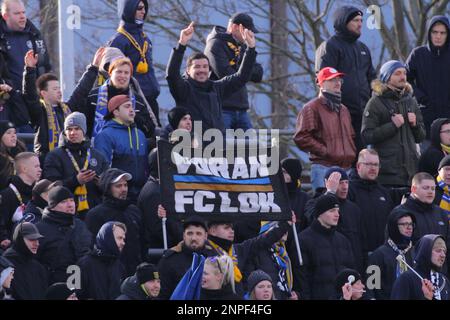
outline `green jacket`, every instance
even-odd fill
[[[408,84],[402,94],[395,92],[376,79],[372,84],[373,94],[366,106],[363,114],[361,134],[366,145],[371,145],[378,152],[381,165],[378,180],[381,184],[390,185],[410,185],[412,178],[417,171],[418,167],[418,157],[417,144],[423,141],[425,137],[425,129],[422,116],[415,98],[412,97],[412,87]],[[400,128],[396,127],[391,118],[394,113],[403,115],[405,122]],[[412,127],[408,120],[408,111],[416,114],[416,126]]]

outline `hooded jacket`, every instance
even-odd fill
[[[256,52],[254,48],[246,48],[244,57],[238,71],[219,80],[208,80],[205,82],[199,82],[186,75],[183,78],[180,74],[180,70],[186,46],[180,45],[173,49],[166,70],[166,78],[168,82],[170,91],[176,102],[177,106],[185,107],[190,113],[192,117],[192,121],[202,121],[202,128],[203,132],[208,129],[215,128],[224,132],[224,125],[222,115],[223,99],[245,86],[246,82],[250,80],[252,68],[256,59]]]
[[[153,66],[153,59],[152,55],[153,49],[152,43],[143,30],[143,24],[137,24],[135,18],[136,11],[140,1],[144,2],[145,9],[144,22],[147,16],[149,8],[147,0],[126,0],[121,16],[120,26],[123,26],[126,31],[132,35],[142,48],[145,40],[148,42],[148,49],[145,56],[148,64],[148,72],[144,74],[137,73],[136,70],[137,65],[141,59],[141,55],[137,50],[123,34],[117,32],[110,42],[110,46],[120,49],[133,63],[134,75],[138,81],[146,97],[153,99],[157,98],[160,92],[160,87],[155,75],[155,70]]]
[[[345,268],[354,268],[354,259],[350,243],[347,238],[333,228],[328,229],[322,226],[320,222],[316,219],[309,227],[300,233],[299,239],[303,260],[303,264],[300,268],[300,298],[308,300],[328,300],[335,292],[335,278],[340,271]]]
[[[247,46],[239,44],[232,35],[226,32],[226,28],[219,26],[215,26],[207,37],[204,53],[208,58],[212,72],[210,79],[213,80],[218,80],[237,72],[242,61],[243,55]],[[245,110],[249,109],[248,94],[246,86],[242,87],[230,95],[223,98],[223,110]],[[261,82],[263,75],[263,69],[260,63],[255,63],[251,72],[250,81],[257,83]]]
[[[125,279],[122,284],[120,289],[121,291],[121,295],[115,300],[155,300],[155,298],[152,298],[146,295],[146,294],[139,283],[138,282],[136,275],[134,275]]]
[[[71,143],[63,133],[59,146],[59,147],[47,154],[44,164],[43,174],[45,178],[51,181],[61,180],[64,186],[68,188],[73,193],[78,186],[80,185],[76,177],[78,173],[65,149],[68,149],[72,154],[77,162],[80,169],[83,168],[87,155],[88,148],[90,152],[91,157],[87,168],[95,171],[99,177],[108,167],[108,163],[103,155],[98,151],[93,148],[90,148],[90,141],[86,140],[79,144]],[[87,197],[89,208],[92,208],[101,202],[101,193],[94,180],[86,183],[87,193]],[[78,212],[83,220],[86,212]],[[74,197],[77,202],[79,197]]]
[[[440,133],[442,125],[450,123],[450,118],[440,118],[433,121],[431,125],[430,134],[430,145],[426,151],[420,156],[419,161],[419,172],[426,172],[430,174],[435,177],[438,173],[439,164],[443,157],[447,155],[442,149],[441,144]]]
[[[416,145],[424,140],[426,134],[421,113],[418,107],[417,102],[412,96],[412,89],[411,85],[407,84],[403,93],[396,93],[385,84],[377,80],[372,83],[373,95],[367,104],[363,114],[361,134],[365,144],[372,145],[379,155],[381,165],[378,180],[382,185],[398,185],[407,186],[411,184],[411,179],[417,171],[418,165],[418,155]],[[405,122],[400,128],[396,127],[391,118],[394,113],[403,115]],[[416,126],[412,127],[407,120],[409,112],[416,114]]]
[[[90,254],[83,257],[77,263],[81,270],[81,291],[79,295],[79,299],[110,300],[115,300],[120,294],[120,286],[125,274],[125,270],[119,258],[121,253],[116,243],[113,232],[114,222],[108,222],[102,226],[97,235],[93,251]]]
[[[126,241],[124,249],[120,256],[121,261],[125,268],[127,277],[135,273],[137,265],[142,262],[141,251],[141,239],[144,226],[142,222],[141,212],[139,208],[128,200],[122,200],[113,197],[111,193],[111,182],[113,178],[113,172],[107,170],[101,180],[103,184],[100,186],[103,191],[103,202],[90,210],[86,217],[86,225],[92,234],[97,234],[104,223],[112,221],[116,221],[124,223],[127,228]]]
[[[115,120],[110,120],[106,122],[104,127],[95,139],[94,145],[95,149],[102,153],[111,167],[120,169],[131,174],[133,179],[129,183],[129,195],[131,200],[136,201],[140,190],[145,183],[148,176],[148,165],[147,161],[148,149],[147,141],[143,132],[137,128],[135,124],[128,126],[122,124]]]
[[[430,133],[430,126],[434,119],[450,117],[450,93],[448,89],[450,86],[450,52],[449,48],[450,38],[450,26],[448,18],[444,16],[434,16],[429,22],[427,33],[428,44],[414,48],[406,61],[408,76],[408,80],[412,85],[414,89],[414,95],[421,106],[421,110],[427,130],[427,137]],[[443,24],[447,30],[447,38],[445,44],[441,47],[437,47],[432,44],[431,37],[431,29],[438,22]]]
[[[84,223],[73,215],[51,210],[52,209],[46,208],[41,221],[35,225],[44,238],[40,239],[40,245],[37,254],[38,261],[44,265],[49,272],[50,279],[49,284],[60,282],[66,282],[68,275],[66,272],[68,266],[73,265],[83,256],[89,253],[92,241],[92,236]]]
[[[11,239],[15,222],[12,220],[15,212],[20,205],[20,203],[14,191],[9,187],[8,187],[0,192],[0,242],[6,239]],[[18,176],[16,175],[11,177],[11,182],[17,189],[21,197],[24,205],[28,203],[32,196],[32,190],[33,186],[28,185]]]
[[[369,100],[371,91],[370,84],[377,76],[372,64],[371,53],[369,49],[365,44],[358,40],[359,37],[349,32],[347,28],[346,22],[349,16],[361,10],[350,6],[342,6],[336,10],[334,22],[335,35],[320,45],[316,52],[315,66],[316,72],[320,71],[323,67],[332,67],[341,72],[345,73],[342,89],[342,102],[349,110],[353,120],[360,117],[367,101]],[[358,128],[352,120],[356,133],[359,133]]]
[[[450,239],[450,229],[447,216],[441,208],[434,204],[428,204],[420,201],[410,196],[405,203],[395,208],[392,212],[394,213],[405,210],[414,215],[416,222],[413,235],[413,243],[416,244],[419,239],[428,234],[441,234],[448,242]]]
[[[392,289],[391,298],[393,300],[426,300],[422,291],[422,285],[421,281],[413,271],[409,270],[400,275],[400,276],[395,282]],[[436,268],[432,268],[431,258],[433,245],[437,238],[442,238],[442,236],[435,234],[428,234],[422,237],[417,247],[414,258],[415,264],[414,268],[425,279],[431,280],[431,270]],[[442,300],[450,300],[450,286],[447,277],[440,272],[440,270],[433,270],[439,272],[438,288],[442,290],[440,291]]]
[[[35,255],[30,251],[26,245],[20,227],[19,230],[14,236],[12,246],[2,255],[14,264],[14,279],[11,285],[11,295],[16,300],[43,300],[45,297],[48,285],[48,276],[46,268],[36,260]]]
[[[398,223],[399,219],[409,215],[415,223],[415,217],[406,210],[399,210],[389,215],[387,225],[387,236],[386,243],[378,248],[369,256],[368,263],[369,267],[373,265],[380,267],[381,284],[379,289],[368,290],[370,297],[379,300],[389,300],[391,295],[392,287],[397,277],[397,262],[396,258],[399,254],[389,245],[387,240],[391,239],[400,250],[405,250],[408,246],[411,240],[408,239],[400,234]],[[414,248],[411,248],[406,252],[405,257],[408,264],[413,265]]]

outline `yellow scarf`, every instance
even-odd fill
[[[89,209],[89,205],[87,199],[87,188],[85,184],[82,185],[77,187],[76,187],[74,191],[74,195],[78,196],[78,201],[77,212],[80,212]],[[72,154],[67,148],[66,151],[74,166],[76,171],[79,173],[81,170],[78,164]],[[83,170],[86,170],[88,167],[91,154],[90,153],[90,149],[88,149],[85,162],[83,166]]]
[[[239,57],[240,53],[240,48],[235,45],[235,44],[231,42],[227,42],[227,46],[234,51],[235,57],[234,57],[229,61],[229,65],[232,66],[236,65],[238,57]]]
[[[136,49],[139,53],[141,57],[141,61],[137,64],[136,71],[137,73],[144,74],[148,72],[148,68],[149,68],[146,58],[146,54],[148,50],[149,46],[145,33],[142,34],[144,39],[144,43],[142,48],[134,37],[123,28],[123,26],[121,26],[117,29],[117,33],[118,32],[125,36]]]
[[[235,253],[233,245],[230,248],[228,252],[227,252],[218,245],[212,241],[208,240],[209,243],[219,255],[227,255],[231,257],[233,261],[234,269],[234,279],[236,283],[239,283],[242,279],[242,274],[239,268],[238,267],[238,262],[236,253]]]
[[[49,151],[51,151],[58,147],[59,136],[62,131],[57,119],[56,111],[54,109],[51,105],[46,103],[42,98],[40,101],[46,112],[47,117],[48,129]],[[65,119],[71,112],[70,108],[64,103],[60,103],[60,106],[64,114]]]
[[[450,146],[445,145],[441,143],[440,145],[441,145],[442,150],[446,155],[450,154]]]
[[[443,194],[439,205],[441,209],[443,209],[450,221],[450,193],[449,186],[444,182],[442,178],[438,175],[436,179],[438,186],[443,190]]]

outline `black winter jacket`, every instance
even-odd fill
[[[225,28],[216,25],[207,37],[204,52],[208,58],[212,72],[210,79],[213,80],[218,80],[237,72],[243,58],[243,54],[246,50],[246,46],[240,44],[233,38],[231,34],[227,33]],[[244,86],[240,89],[236,90],[233,94],[224,97],[223,102],[223,109],[225,110],[230,109],[245,110],[249,109],[248,94],[246,86]],[[257,83],[261,82],[263,75],[263,69],[261,64],[255,63],[251,73],[250,81]]]
[[[414,48],[406,61],[408,75],[408,80],[412,85],[414,90],[414,94],[421,107],[421,111],[423,115],[425,126],[427,130],[427,137],[430,137],[430,127],[433,121],[438,118],[450,118],[450,93],[448,89],[450,86],[450,50],[449,46],[450,40],[448,35],[445,44],[441,47],[435,47],[431,41],[431,29],[438,22],[444,24],[447,30],[447,36],[450,32],[450,26],[448,18],[444,16],[435,16],[430,20],[427,33],[428,44]]]
[[[436,177],[438,173],[438,168],[439,164],[442,159],[446,154],[442,149],[441,144],[440,133],[442,125],[450,122],[450,120],[446,118],[440,118],[433,121],[430,131],[430,145],[426,151],[422,153],[419,159],[419,165],[418,172],[426,172],[430,174],[434,177]]]
[[[173,49],[166,70],[166,78],[169,85],[170,91],[176,102],[177,106],[181,106],[189,110],[193,121],[202,121],[202,130],[214,128],[224,131],[224,125],[222,116],[223,98],[228,96],[245,86],[246,82],[250,79],[251,73],[256,57],[256,52],[254,48],[247,48],[241,65],[236,73],[216,81],[208,80],[205,82],[199,82],[187,76],[183,78],[180,74],[180,69],[186,47],[180,44]]]
[[[327,229],[321,225],[318,220],[314,220],[310,227],[301,232],[299,236],[299,240],[303,259],[303,264],[300,268],[300,299],[313,300],[327,300],[335,294],[335,279],[337,275],[343,268],[354,268],[354,259],[350,242],[341,233],[337,232],[335,228]]]
[[[40,244],[37,255],[37,259],[46,267],[49,272],[50,279],[49,284],[50,285],[56,282],[66,282],[68,275],[66,272],[68,266],[73,265],[83,256],[89,253],[92,241],[92,236],[83,221],[82,221],[70,214],[55,211],[45,208],[42,220],[36,225],[39,231],[45,238],[40,239]]]

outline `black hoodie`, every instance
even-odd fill
[[[126,243],[120,258],[126,269],[126,275],[131,276],[134,272],[138,264],[142,262],[141,253],[141,249],[142,233],[145,227],[142,223],[142,215],[139,208],[128,200],[122,200],[113,197],[111,193],[111,182],[113,178],[118,177],[114,171],[123,171],[116,169],[117,170],[110,169],[104,173],[100,181],[100,186],[103,191],[103,202],[90,210],[86,216],[86,226],[93,235],[97,234],[104,223],[112,221],[116,221],[124,223],[127,228]]]
[[[334,23],[335,35],[320,45],[316,52],[315,68],[317,72],[325,67],[332,67],[345,74],[342,89],[342,102],[349,110],[352,116],[352,123],[356,133],[359,133],[362,112],[371,94],[370,82],[376,78],[376,73],[372,64],[371,53],[369,49],[365,44],[358,40],[359,36],[353,34],[348,31],[346,21],[353,13],[362,11],[352,6],[344,6],[336,9]],[[359,123],[354,123],[356,119]]]
[[[368,262],[368,266],[378,266],[380,270],[381,281],[381,285],[379,289],[368,290],[368,294],[371,298],[375,298],[377,300],[389,300],[391,295],[392,287],[397,277],[397,262],[396,257],[400,254],[392,248],[388,243],[388,239],[391,239],[400,250],[404,250],[409,247],[410,242],[407,238],[401,235],[399,229],[398,220],[406,216],[410,216],[415,223],[415,217],[406,210],[400,210],[389,215],[387,225],[387,233],[388,237],[385,244],[376,249],[369,257]],[[414,249],[411,247],[405,254],[406,261],[409,265],[413,264]]]
[[[406,62],[408,74],[408,80],[412,85],[414,90],[414,94],[419,104],[424,105],[421,109],[427,131],[427,137],[430,137],[430,126],[434,119],[450,117],[450,90],[447,89],[450,87],[450,52],[449,47],[450,39],[450,26],[448,18],[444,16],[434,16],[430,21],[427,33],[428,37],[428,44],[413,49]],[[438,22],[443,23],[447,30],[447,40],[443,47],[434,47],[431,41],[431,28]]]
[[[450,118],[440,118],[433,121],[431,125],[430,135],[430,139],[431,143],[427,150],[423,153],[419,159],[419,172],[427,172],[433,176],[437,176],[439,163],[446,154],[442,149],[441,145],[440,132],[442,125],[450,123]]]
[[[425,298],[421,288],[422,288],[422,283],[418,276],[409,270],[400,275],[400,276],[395,282],[392,289],[391,300],[424,300]],[[431,258],[433,245],[437,238],[442,238],[442,236],[435,234],[428,234],[421,239],[417,247],[414,259],[415,261],[415,270],[425,279],[431,280],[431,273],[432,267]],[[439,272],[438,286],[441,290],[441,300],[449,300],[450,298],[449,292],[450,288],[448,280],[439,270],[434,270]]]
[[[35,259],[35,255],[29,250],[24,241],[21,228],[19,228],[17,232],[15,232],[12,246],[2,255],[14,264],[14,279],[11,285],[11,295],[16,300],[41,300],[45,299],[46,292],[48,285],[48,275],[45,267]]]
[[[240,44],[233,38],[231,34],[227,33],[225,28],[220,26],[215,26],[209,34],[206,40],[206,45],[203,53],[208,57],[210,65],[212,71],[211,76],[211,80],[217,80],[237,72],[243,57],[246,48],[245,45]],[[249,109],[248,94],[246,86],[242,87],[230,95],[223,98],[223,109],[226,110],[232,109],[245,110]],[[262,81],[263,74],[263,69],[261,64],[255,63],[251,73],[250,81],[257,83]],[[232,46],[238,50],[239,50],[239,54],[236,53]]]

